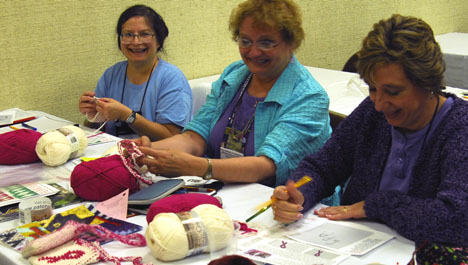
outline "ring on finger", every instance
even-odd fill
[[[346,206],[344,206],[343,209],[344,213],[347,213],[348,210]]]

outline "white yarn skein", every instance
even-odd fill
[[[82,155],[88,144],[87,138],[83,130],[73,125],[68,125],[57,130],[53,130],[46,133],[40,137],[36,145],[36,153],[44,164],[50,166],[56,166],[64,164],[68,160]]]
[[[160,260],[165,261],[171,261],[185,258],[189,253],[189,243],[185,229],[181,221],[177,215],[173,213],[159,213],[148,226],[145,235],[148,246],[155,257]],[[231,240],[234,228],[233,221],[224,210],[214,205],[208,204],[202,204],[192,209],[193,212],[197,213],[202,221],[207,237],[208,243],[206,248],[203,252],[215,251],[227,247]]]

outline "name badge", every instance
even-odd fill
[[[220,158],[222,159],[227,158],[238,157],[242,157],[245,156],[241,153],[224,147],[220,147]]]

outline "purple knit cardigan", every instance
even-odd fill
[[[313,178],[312,182],[300,188],[305,198],[304,211],[308,210],[323,198],[331,195],[336,185],[343,184],[350,176],[350,181],[342,197],[341,205],[349,205],[364,200],[365,204],[364,209],[369,219],[382,222],[394,229],[400,234],[418,243],[425,240],[468,247],[468,102],[458,98],[451,93],[444,96],[454,98],[453,105],[420,152],[413,169],[408,194],[394,191],[376,191],[391,147],[391,128],[382,113],[376,111],[373,102],[367,97],[338,127],[324,146],[316,153],[306,157],[301,161],[292,178],[296,181],[302,176],[307,175]]]

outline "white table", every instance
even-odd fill
[[[329,109],[334,112],[338,113],[345,116],[349,115],[368,94],[367,85],[360,80],[358,74],[333,70],[307,66],[306,67],[315,79],[320,83],[327,93],[330,99],[330,104]],[[194,113],[204,104],[205,100],[211,89],[211,84],[218,79],[220,75],[214,75],[190,80],[188,81],[192,89],[194,101]],[[358,91],[356,82],[360,85],[362,89]],[[355,81],[354,83],[349,81]]]
[[[468,33],[461,33],[456,32],[439,35],[435,37],[441,48],[446,65],[445,77],[446,85],[448,86],[461,88],[468,89]]]
[[[269,198],[272,192],[272,188],[257,184],[242,184],[237,185],[226,185],[219,193],[223,201],[224,208],[234,220],[244,221],[255,212],[253,207],[263,202]],[[345,260],[342,264],[346,265],[363,264],[368,264],[378,262],[384,264],[406,264],[410,259],[414,246],[413,242],[397,234],[391,229],[382,224],[375,223],[367,221],[361,221],[358,223],[366,225],[374,229],[395,235],[395,238],[378,248],[363,256],[352,256]],[[162,262],[154,258],[147,247],[142,247],[136,248],[127,246],[117,242],[112,242],[103,246],[111,255],[122,256],[142,256],[144,261],[156,264],[207,264],[210,258],[209,254],[201,254],[181,260],[172,262]],[[0,246],[0,264],[29,264],[22,258],[20,254],[3,246]],[[145,216],[138,216],[127,219],[129,221],[141,225],[144,229],[139,233],[144,234],[147,226]],[[259,222],[266,221],[271,223],[271,211],[269,210],[253,220]],[[0,225],[1,230],[17,225],[16,221],[10,221],[10,223]]]
[[[230,184],[221,189],[218,194],[222,199],[224,209],[228,212],[232,219],[244,222],[249,217],[256,212],[254,207],[269,199],[272,193],[272,188],[258,184]],[[382,263],[389,264],[403,263],[409,260],[414,247],[412,242],[398,235],[392,230],[385,226],[385,225],[371,222],[361,221],[360,223],[367,225],[375,229],[395,235],[396,237],[382,246],[361,257],[350,257],[342,263],[346,265],[357,264],[365,264],[378,261]],[[117,242],[112,242],[103,246],[111,255],[120,256],[142,256],[145,262],[151,262],[154,264],[207,264],[210,259],[210,254],[201,254],[178,261],[170,262],[162,262],[154,258],[151,254],[149,248],[145,247],[134,248]],[[15,264],[29,264],[26,260],[22,258],[19,253],[7,247],[0,245],[0,264],[4,265]],[[116,145],[116,141],[87,147],[83,156],[98,156],[111,147]],[[147,225],[145,216],[141,215],[130,218],[127,221],[141,225],[143,228],[140,233],[144,235]],[[268,211],[259,216],[251,222],[268,223],[273,223],[271,210]],[[13,220],[8,222],[0,223],[0,232],[14,227],[19,226],[18,220]],[[78,205],[73,205],[55,210],[56,213],[72,208]],[[71,165],[60,166],[70,171]]]

